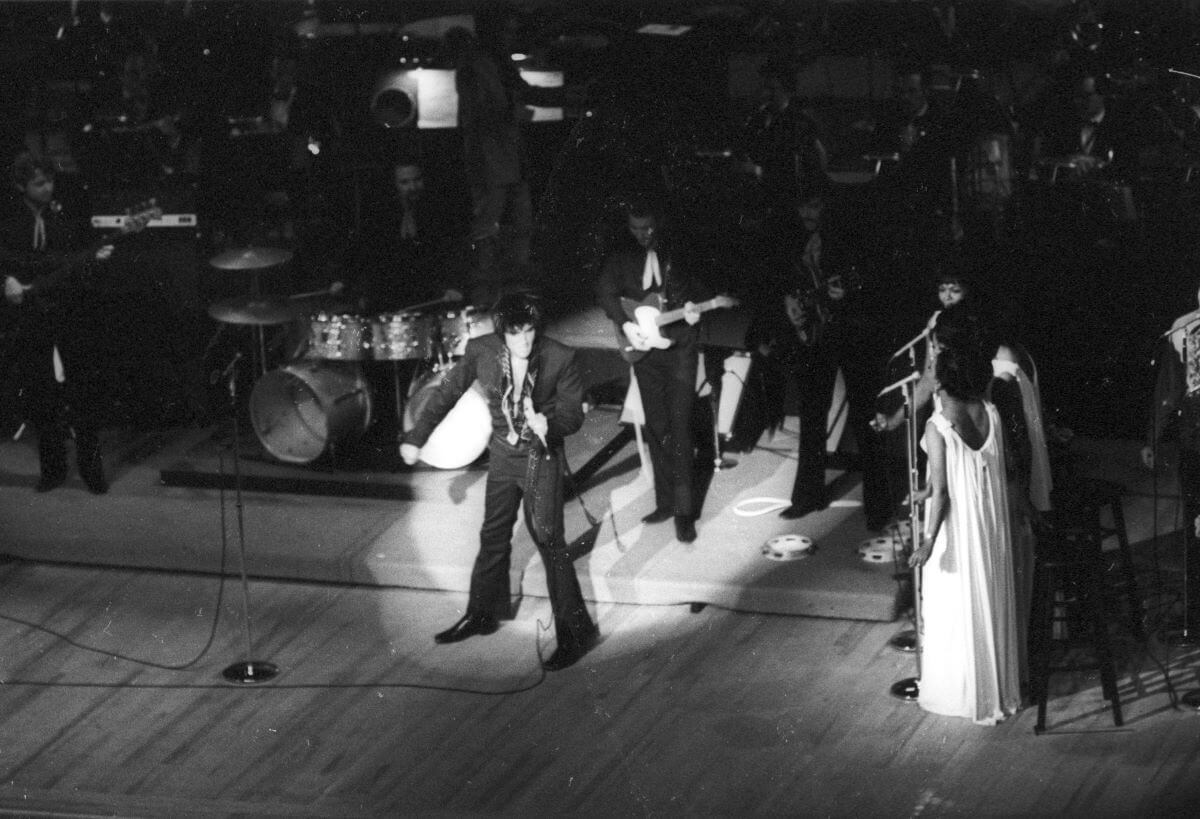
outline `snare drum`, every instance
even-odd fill
[[[377,360],[393,361],[429,358],[432,354],[433,318],[415,313],[380,314],[373,322],[371,345],[373,357]]]
[[[338,314],[318,313],[310,317],[307,358],[314,359],[356,361],[369,357],[370,343],[370,326],[364,318],[353,314]]]
[[[472,307],[468,307],[461,310],[442,313],[439,317],[441,348],[444,354],[453,357],[464,356],[468,340],[494,332],[494,321],[489,312]]]

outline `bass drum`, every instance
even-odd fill
[[[479,458],[487,447],[492,431],[491,416],[482,386],[476,380],[463,395],[432,433],[421,450],[420,458],[425,463],[438,469],[458,469],[469,465]],[[404,412],[404,428],[406,432],[412,429],[424,408],[449,371],[429,373],[414,383]]]
[[[330,446],[354,442],[365,432],[370,423],[372,407],[369,387],[357,364],[305,360],[293,363],[265,374],[258,380],[251,393],[249,406],[252,425],[264,448],[278,460],[289,463],[308,463],[314,461]]]

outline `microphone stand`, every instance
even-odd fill
[[[914,372],[884,389],[881,396],[896,388],[903,388],[906,411],[906,455],[909,491],[908,496],[912,544],[914,552],[922,536],[920,503],[916,499],[920,486],[918,451],[917,408],[915,404],[916,385],[921,375],[914,368]],[[919,684],[921,676],[921,567],[911,569],[913,594],[913,618],[914,628],[909,632],[903,632],[893,637],[891,643],[894,647],[915,653],[916,676],[901,679],[891,685],[890,692],[892,696],[907,702],[916,702],[919,695]]]
[[[243,354],[238,351],[222,373],[227,377],[233,428],[233,445],[235,484],[235,505],[237,512],[239,550],[241,562],[240,571],[244,619],[245,657],[253,656],[251,633],[249,595],[246,562],[241,472],[240,467],[240,434],[237,399],[237,365]],[[222,675],[227,681],[247,684],[268,681],[278,674],[278,667],[269,662],[258,660],[246,660],[232,664],[224,669]]]

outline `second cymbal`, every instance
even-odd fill
[[[249,325],[270,325],[286,323],[295,319],[299,314],[295,304],[287,299],[269,296],[224,298],[209,305],[208,314],[214,319],[223,323]]]

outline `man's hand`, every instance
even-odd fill
[[[106,261],[113,255],[114,249],[114,245],[108,244],[99,248],[96,252],[94,258],[98,261]]]
[[[523,403],[525,415],[526,424],[531,431],[546,445],[546,436],[548,432],[548,419],[544,414],[536,412],[531,398],[526,396]]]
[[[15,305],[19,305],[23,303],[25,293],[30,287],[21,284],[15,277],[9,276],[5,279],[4,295],[7,301]]]
[[[631,347],[635,350],[644,352],[650,349],[648,338],[638,325],[634,322],[630,321],[626,321],[622,326],[622,331],[629,343]]]
[[[420,455],[420,447],[409,443],[402,443],[400,447],[400,455],[405,464],[410,466],[414,465],[418,462]]]
[[[683,306],[684,314],[683,312],[684,319],[688,325],[695,325],[701,320],[702,314],[695,303],[689,301]]]

